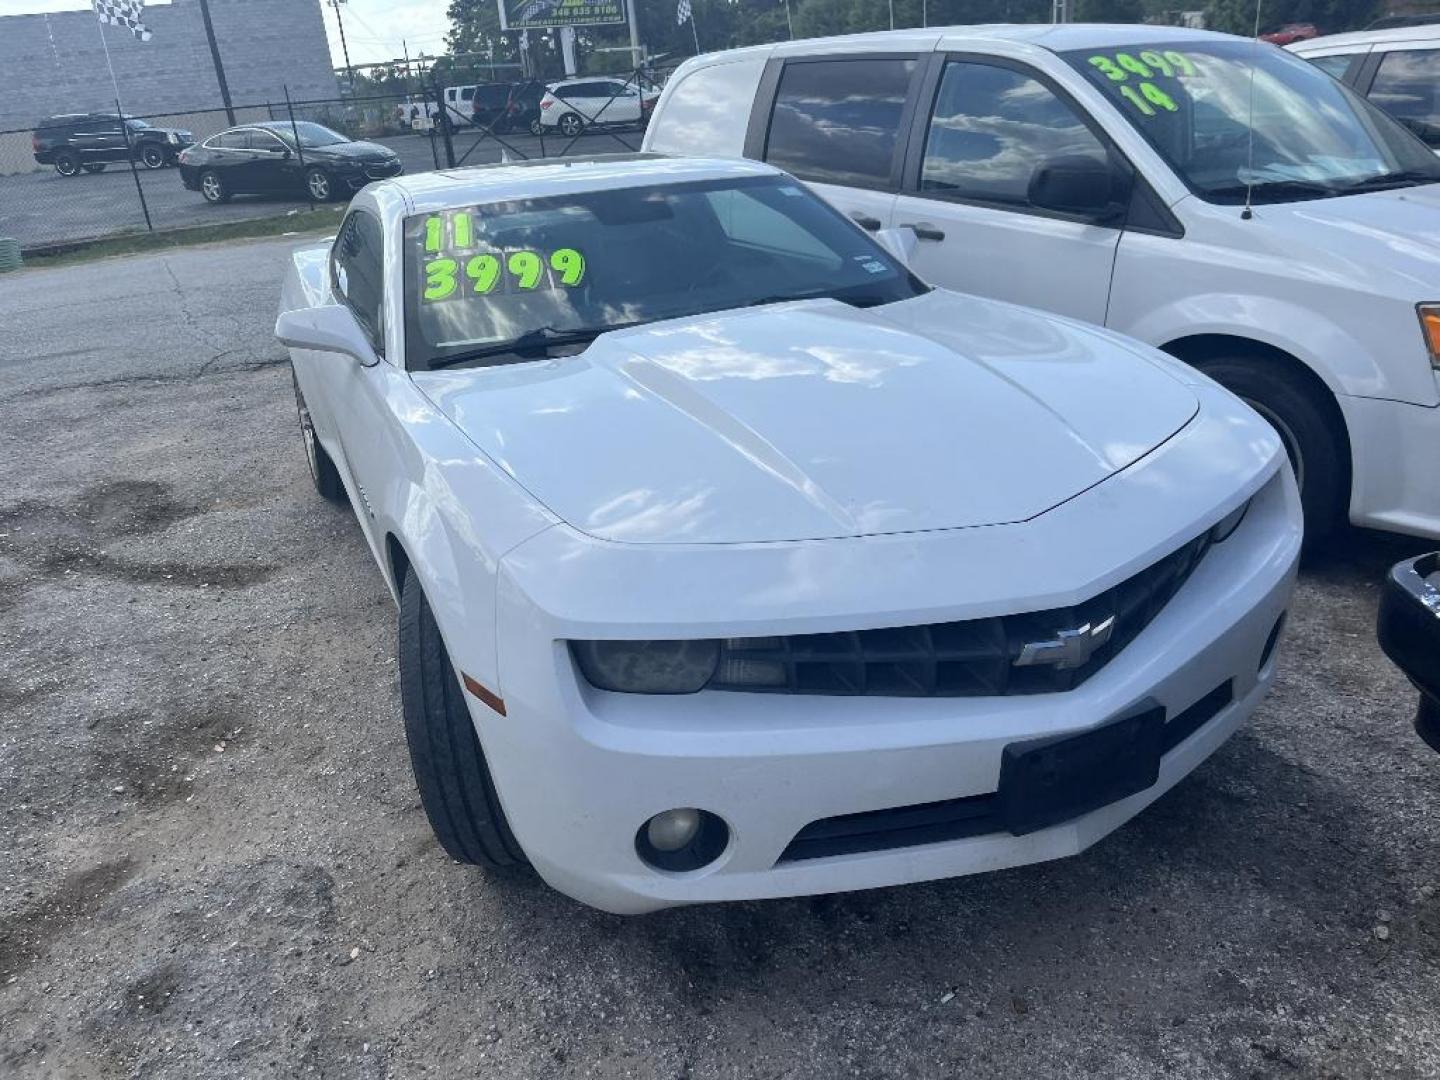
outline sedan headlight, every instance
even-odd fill
[[[1210,539],[1212,543],[1219,543],[1229,538],[1236,530],[1243,520],[1253,499],[1247,501],[1219,521],[1211,530]]]
[[[621,692],[652,694],[679,694],[699,692],[714,675],[719,657],[719,643],[715,640],[678,641],[576,641],[571,643],[572,652],[586,679],[597,688]]]
[[[1417,310],[1430,359],[1433,368],[1440,370],[1440,303],[1422,303],[1417,305]]]

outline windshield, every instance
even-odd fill
[[[408,367],[421,370],[453,364],[497,364],[533,359],[558,346],[574,352],[605,329],[795,298],[826,296],[857,305],[882,304],[920,294],[926,288],[886,251],[792,179],[759,177],[601,191],[490,204],[407,218],[404,233]]]
[[[293,126],[289,123],[278,123],[268,128],[292,146],[295,142],[294,134],[298,131],[301,148],[318,148],[351,141],[347,137],[319,124],[311,122],[296,122]]]
[[[1325,197],[1440,180],[1440,160],[1403,127],[1316,67],[1271,45],[1241,41],[1190,41],[1119,50],[1082,50],[1061,55],[1106,95],[1198,195],[1215,203],[1243,203],[1251,184],[1255,203]]]
[[[148,129],[152,126],[142,119],[127,118],[126,123],[131,130],[137,130]]]

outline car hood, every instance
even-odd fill
[[[1270,227],[1273,254],[1287,262],[1307,266],[1311,272],[1369,284],[1381,292],[1417,301],[1440,300],[1440,184],[1257,207],[1256,218]]]
[[[304,152],[307,157],[339,159],[343,160],[370,161],[389,160],[397,156],[393,150],[381,144],[365,141],[356,141],[315,148],[307,148]]]
[[[1131,464],[1185,425],[1199,408],[1191,389],[1157,360],[1100,332],[1019,307],[939,291],[867,311],[830,300],[802,301],[669,321],[604,334],[579,355],[499,367],[416,373],[418,386],[480,449],[566,523],[597,538],[636,543],[726,543],[791,541],[966,527],[1018,521],[1043,513]]]

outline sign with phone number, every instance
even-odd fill
[[[475,250],[473,220],[470,213],[462,211],[444,217],[432,216],[425,221],[424,248],[427,257],[421,266],[425,279],[422,294],[422,302],[436,302],[459,296],[467,297],[579,286],[585,278],[586,260],[578,249],[565,247],[546,252],[527,249]]]
[[[1153,80],[1158,78],[1175,79],[1199,77],[1203,74],[1193,58],[1174,50],[1145,50],[1137,53],[1096,54],[1088,57],[1088,63],[1109,80],[1120,97],[1145,116],[1157,116],[1157,111],[1174,112],[1180,108],[1172,96]]]

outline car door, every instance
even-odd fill
[[[853,55],[789,58],[770,62],[761,83],[746,140],[745,156],[765,160],[808,182],[819,195],[871,232],[890,225],[903,164],[905,137],[918,98],[922,57],[918,54],[861,54]]]
[[[247,166],[249,190],[264,193],[275,193],[282,192],[294,194],[301,192],[301,180],[295,156],[284,142],[272,132],[257,128],[247,130],[246,147],[249,153]]]
[[[386,478],[397,474],[397,450],[385,405],[386,381],[398,375],[394,366],[385,359],[383,226],[378,218],[367,210],[351,210],[343,222],[331,250],[331,284],[336,301],[348,307],[380,359],[377,364],[365,365],[333,356],[324,379],[321,397],[341,450],[359,517],[373,548],[379,550],[372,528],[372,495]]]
[[[1042,166],[1085,158],[1121,172],[1129,167],[1112,151],[1099,129],[1055,83],[1031,66],[999,58],[952,55],[938,58],[925,111],[916,118],[903,190],[895,203],[894,225],[914,228],[917,238],[910,265],[923,280],[952,289],[1037,307],[1101,325],[1105,320],[1120,230],[1120,223],[1042,209],[1031,200],[1032,184]]]
[[[1365,71],[1361,75],[1361,88],[1370,101],[1398,120],[1418,136],[1433,150],[1440,154],[1440,49],[1435,42],[1416,42],[1376,48]]]
[[[595,84],[599,95],[594,101],[594,115],[602,124],[636,124],[640,118],[640,96],[636,89],[619,81],[603,81]]]
[[[125,136],[120,120],[113,114],[90,114],[74,128],[71,142],[85,164],[125,160],[126,155]]]

